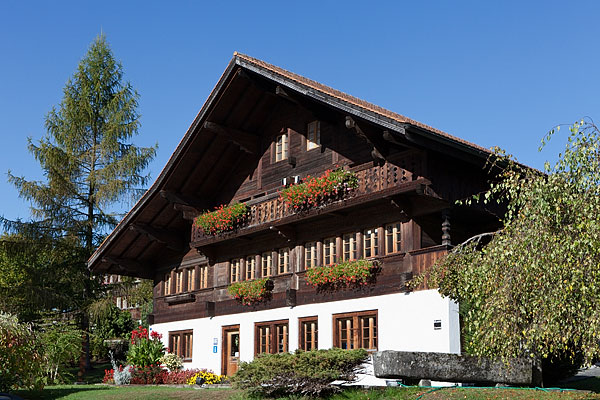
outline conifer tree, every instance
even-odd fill
[[[46,182],[30,181],[9,172],[9,180],[19,191],[21,197],[31,202],[33,217],[53,229],[56,236],[77,237],[89,256],[102,238],[106,229],[114,226],[118,220],[109,208],[147,183],[148,177],[142,173],[156,153],[156,146],[147,148],[136,146],[128,142],[139,130],[139,116],[136,110],[139,96],[130,83],[123,81],[123,68],[115,58],[104,36],[100,35],[92,44],[73,76],[66,84],[62,101],[48,113],[45,122],[47,133],[37,144],[29,137],[29,149],[39,163],[47,178]]]

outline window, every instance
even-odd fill
[[[195,268],[190,268],[188,269],[187,270],[187,291],[190,292],[194,290],[195,290],[195,284],[196,272]]]
[[[307,150],[311,150],[320,146],[320,121],[314,121],[309,123],[307,129]]]
[[[179,331],[169,332],[169,349],[171,353],[176,354],[181,357],[182,357],[184,361],[192,361],[192,354],[193,330],[187,330],[185,331]]]
[[[272,253],[270,252],[266,252],[262,254],[262,277],[269,277],[273,275],[272,266],[273,265],[272,260]]]
[[[240,259],[232,259],[230,263],[230,282],[233,283],[238,282],[241,280],[240,267]]]
[[[289,271],[289,252],[290,252],[289,248],[282,248],[284,249],[279,249],[278,254],[278,273],[281,274],[288,273]]]
[[[245,258],[246,276],[246,280],[250,280],[255,279],[256,275],[256,257],[254,256],[249,256]]]
[[[208,266],[203,266],[198,268],[199,274],[199,283],[200,289],[207,288],[208,286]]]
[[[170,273],[166,273],[164,277],[164,295],[170,295],[171,293],[171,273],[169,272]]]
[[[305,250],[305,269],[308,269],[317,266],[317,249],[316,242],[308,242],[304,244]]]
[[[180,270],[175,272],[175,293],[179,293],[183,292],[183,285],[184,271],[182,270]]]
[[[334,237],[324,239],[323,244],[323,264],[326,265],[334,264],[337,258],[336,249],[336,238]]]
[[[288,320],[280,320],[282,321],[277,321],[258,323],[255,324],[255,354],[268,353],[273,354],[287,352],[288,350]]]
[[[363,348],[370,351],[377,351],[377,310],[364,312],[334,315],[333,321],[334,325],[334,346],[344,349],[350,349]]]
[[[275,160],[276,162],[284,160],[288,158],[288,135],[286,132],[285,134],[279,135],[276,139],[276,145]]]
[[[378,251],[378,239],[377,228],[373,228],[367,229],[363,232],[363,248],[364,254],[363,252],[365,258],[377,256],[379,252]]]
[[[401,251],[401,225],[400,221],[395,223],[385,225],[385,238],[386,254],[396,253]]]
[[[318,349],[318,317],[306,317],[304,318],[299,318],[299,348],[306,351]]]
[[[352,233],[348,234],[343,234],[343,252],[342,257],[344,261],[357,260],[357,248],[356,233]]]

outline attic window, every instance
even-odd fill
[[[320,121],[314,121],[309,123],[307,129],[307,151],[313,149],[317,148],[321,145],[320,138]]]
[[[277,136],[276,142],[276,146],[275,159],[276,162],[284,160],[288,158],[288,139],[289,141],[288,133],[284,133],[284,134]]]

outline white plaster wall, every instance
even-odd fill
[[[289,319],[289,351],[295,351],[298,346],[298,317],[318,316],[319,348],[331,348],[333,343],[332,314],[373,310],[378,310],[378,350],[387,350],[441,352],[460,353],[460,343],[458,305],[447,298],[442,298],[436,290],[429,290],[409,293],[401,293],[332,302],[289,307],[260,311],[249,311],[244,313],[213,317],[179,321],[152,325],[151,329],[163,334],[163,343],[168,347],[168,331],[193,329],[193,347],[192,362],[186,363],[185,368],[206,368],[221,373],[222,326],[240,324],[240,360],[251,361],[254,356],[254,323],[285,319]],[[434,320],[441,320],[442,326],[441,330],[434,330]],[[217,343],[217,352],[213,353],[213,344],[216,337]]]

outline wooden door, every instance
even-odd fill
[[[223,335],[223,369],[223,374],[229,376],[233,375],[238,370],[240,351],[239,340],[240,342],[239,326],[234,328],[224,328]]]

